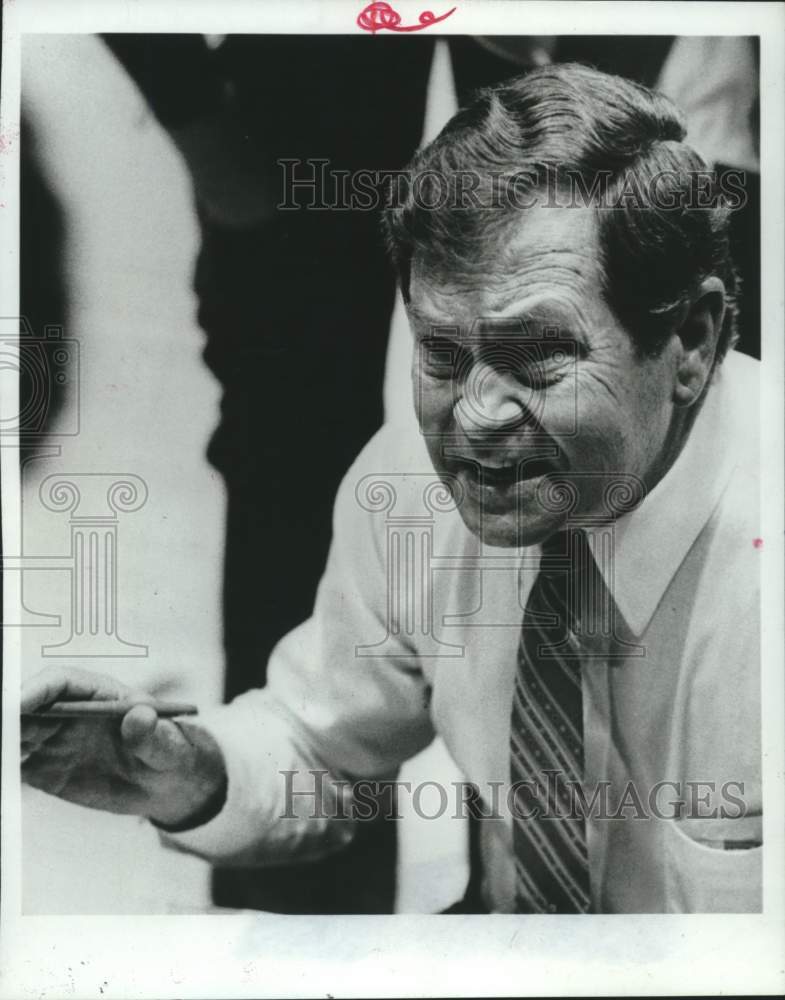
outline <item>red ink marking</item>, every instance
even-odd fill
[[[0,134],[0,153],[4,153],[10,151],[11,146],[19,139],[19,128],[12,128],[5,132]]]
[[[753,546],[757,549],[761,549],[763,545],[763,539],[761,538],[757,538],[753,539]]]
[[[374,2],[367,5],[357,17],[357,24],[361,29],[375,33],[380,30],[387,30],[397,32],[410,32],[422,30],[444,20],[452,14],[457,8],[454,7],[446,13],[437,17],[430,11],[426,10],[419,15],[418,24],[408,25],[401,25],[401,15],[393,9],[388,2]]]

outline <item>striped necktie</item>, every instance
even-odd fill
[[[580,631],[580,610],[589,594],[596,593],[597,571],[584,531],[559,532],[544,543],[539,571],[527,601],[520,638],[511,723],[511,779],[515,790],[513,824],[516,876],[516,905],[519,913],[587,913],[591,906],[585,823],[573,790],[583,779],[583,714],[580,646],[575,633]]]

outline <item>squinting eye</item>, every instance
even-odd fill
[[[524,383],[533,388],[545,388],[556,384],[564,379],[571,370],[574,355],[567,347],[554,345],[552,349],[548,346],[543,350],[541,345],[530,353],[525,363],[521,368],[520,378]]]
[[[430,345],[427,351],[427,363],[437,366],[452,365],[454,362],[454,358],[458,350],[446,343]]]
[[[567,356],[565,351],[552,351],[539,344],[498,341],[484,346],[480,353],[480,361],[499,373],[511,376],[524,385],[531,387],[546,384],[555,380],[553,376],[565,363]]]
[[[552,369],[565,366],[573,362],[576,357],[576,351],[572,346],[563,344],[551,345],[546,344],[540,350],[540,363],[545,366]]]
[[[482,344],[472,349],[445,337],[431,337],[420,343],[420,364],[423,372],[432,378],[443,380],[454,379],[462,381],[469,377],[475,362],[486,365],[500,373],[509,375],[531,388],[544,388],[557,383],[563,379],[567,373],[574,355],[565,345],[539,342],[522,343],[502,339]]]
[[[543,389],[555,385],[563,380],[567,373],[563,371],[556,372],[545,369],[541,366],[528,372],[525,382],[530,388],[539,389]]]
[[[460,372],[462,367],[466,367],[467,353],[462,346],[443,338],[430,338],[420,344],[421,363],[424,370],[433,377],[447,379],[455,378]]]

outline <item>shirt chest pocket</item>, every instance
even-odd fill
[[[662,820],[663,830],[667,913],[753,913],[762,911],[762,849],[759,832],[750,834],[750,826],[746,820],[720,820],[702,821],[699,826],[691,826],[690,821]]]

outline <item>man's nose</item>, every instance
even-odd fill
[[[459,424],[466,434],[486,434],[493,431],[504,431],[522,423],[527,419],[527,406],[528,394],[525,388],[513,374],[479,361],[472,368],[462,383],[460,396],[456,402],[455,411]]]

